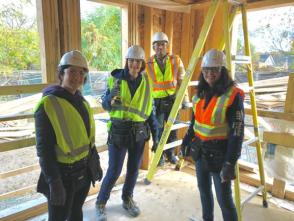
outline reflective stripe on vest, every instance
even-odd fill
[[[95,145],[95,124],[93,114],[88,102],[83,102],[88,112],[90,121],[90,136],[88,137],[86,128],[84,122],[78,111],[66,100],[52,95],[41,98],[41,103],[44,103],[44,109],[51,123],[54,130],[57,142],[55,149],[57,160],[58,162],[70,164],[80,160],[87,156],[89,151],[89,147]]]
[[[156,98],[160,98],[165,97],[169,95],[173,95],[176,91],[177,82],[177,78],[179,65],[179,59],[177,56],[173,56],[167,55],[169,57],[166,59],[165,70],[164,75],[162,72],[159,66],[156,61],[155,57],[153,56],[148,60],[146,69],[149,77],[152,81],[153,87],[153,97]]]
[[[142,122],[148,119],[151,113],[152,109],[152,97],[151,95],[152,91],[152,87],[148,78],[146,74],[142,74],[142,80],[132,99],[131,95],[127,81],[121,80],[120,88],[121,98],[121,104],[116,104],[112,105],[112,108],[110,114],[110,119],[118,119],[129,120],[137,122]],[[110,91],[113,86],[114,78],[110,77],[108,82]]]
[[[238,88],[233,86],[224,94],[218,97],[216,96],[212,97],[209,103],[204,110],[205,103],[205,99],[201,99],[196,96],[193,97],[193,108],[195,121],[194,126],[194,130],[195,136],[199,137],[202,140],[227,139],[229,129],[226,117],[226,113],[228,108],[232,103],[234,101],[235,97],[238,92],[240,93],[243,98],[244,94],[242,90]]]

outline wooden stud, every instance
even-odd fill
[[[274,178],[272,189],[272,195],[278,198],[283,199],[284,199],[285,195],[285,191],[286,183],[285,181]]]
[[[293,73],[289,75],[289,77],[287,89],[286,99],[285,104],[285,108],[284,112],[287,113],[294,113],[294,73]]]
[[[174,13],[170,11],[166,11],[164,31],[167,35],[169,39],[168,51],[171,53],[172,53],[173,37],[173,15]]]
[[[54,83],[58,81],[56,74],[56,68],[59,62],[60,54],[60,45],[59,41],[60,37],[59,33],[58,6],[57,0],[48,1],[46,0],[36,0],[37,11],[37,15],[38,27],[40,36],[41,56],[42,83]]]

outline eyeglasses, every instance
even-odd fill
[[[158,47],[163,46],[161,47],[167,46],[167,42],[165,41],[157,41],[159,42],[155,42],[153,45],[154,47]]]
[[[69,67],[68,69],[70,74],[75,75],[79,74],[81,76],[86,76],[87,74],[87,72],[83,70],[79,70],[79,69],[73,67]]]
[[[203,67],[202,70],[203,73],[206,74],[210,72],[213,73],[220,73],[221,71],[221,67]]]
[[[140,59],[128,59],[128,62],[132,63],[136,62],[137,63],[141,63],[143,61]]]

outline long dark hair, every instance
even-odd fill
[[[224,94],[227,90],[229,88],[234,85],[235,85],[235,83],[230,76],[228,71],[223,65],[221,69],[221,74],[220,78],[215,84],[212,89],[205,80],[202,73],[200,73],[198,86],[197,87],[197,96],[202,99],[203,98],[204,98],[207,93],[211,93],[214,95],[220,96],[220,95]]]

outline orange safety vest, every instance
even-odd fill
[[[167,55],[167,57],[165,67],[165,71],[163,74],[154,56],[150,57],[148,61],[147,62],[147,73],[153,84],[153,97],[156,98],[162,98],[171,95],[175,94],[177,85],[177,81],[178,71],[180,63],[180,59],[179,56],[175,55]]]
[[[234,100],[237,93],[240,93],[244,100],[244,92],[239,88],[233,86],[226,92],[220,96],[213,96],[210,101],[207,107],[204,110],[205,103],[205,99],[201,99],[196,96],[193,97],[193,108],[195,121],[194,126],[194,131],[195,135],[203,141],[212,140],[222,140],[227,139],[229,130],[228,122],[227,121],[226,114],[228,107],[230,107]]]

